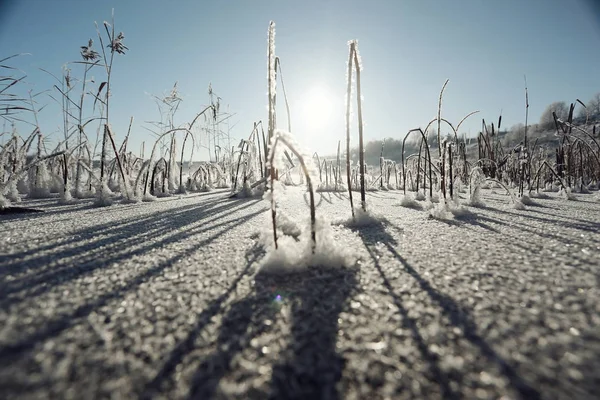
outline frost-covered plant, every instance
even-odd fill
[[[109,187],[106,181],[103,182],[101,182],[99,187],[96,191],[96,195],[94,203],[95,206],[102,207],[113,205],[113,201],[112,197],[113,193]]]
[[[356,93],[358,120],[359,142],[359,166],[360,176],[361,206],[364,212],[366,209],[365,184],[365,171],[364,154],[363,131],[362,103],[361,90],[361,78],[362,62],[358,51],[356,39],[348,42],[349,48],[347,79],[346,104],[346,124],[347,146],[347,151],[346,158],[348,186],[350,204],[353,217],[354,215],[354,209],[352,197],[352,186],[350,174],[350,120],[353,68],[356,73]]]
[[[279,240],[279,246],[275,247],[268,238],[262,236],[267,252],[261,263],[262,271],[274,274],[282,274],[299,271],[311,266],[317,266],[327,268],[336,268],[351,267],[355,265],[358,256],[346,246],[338,244],[331,225],[323,216],[319,216],[311,226],[313,228],[300,230],[297,224],[288,221],[288,225],[283,225],[283,234]],[[313,229],[317,240],[313,241],[311,237]]]
[[[437,205],[430,209],[429,214],[432,218],[440,220],[452,220],[454,216],[453,215],[449,208],[448,204],[444,202],[441,202],[437,204]]]
[[[510,197],[512,204],[515,209],[525,209],[525,204],[522,202],[520,196],[518,199],[515,195],[509,188],[509,187],[500,181],[496,179],[490,178],[486,178],[486,182],[489,183],[495,183],[501,186],[506,192]]]
[[[115,53],[124,54],[128,48],[123,44],[124,36],[122,32],[116,35],[114,25],[114,9],[113,11],[111,24],[104,20],[103,24],[108,38],[109,44],[105,47],[110,49],[110,57],[106,53],[102,36],[96,23],[97,34],[101,44],[103,64],[106,70],[107,80],[100,84],[96,97],[98,99],[104,87],[105,88],[103,104],[105,113],[104,118],[104,123],[100,170],[100,189],[101,191],[108,187],[105,183],[106,145],[108,139],[112,146],[114,152],[124,185],[125,195],[129,200],[130,194],[127,188],[127,178],[123,169],[119,155],[110,126],[109,112],[110,110],[111,80]],[[102,199],[107,195],[98,194]]]
[[[71,194],[71,185],[70,180],[67,180],[66,184],[65,184],[63,189],[61,192],[60,196],[59,203],[64,204],[70,204],[73,202],[73,198]]]
[[[40,157],[36,157],[25,165],[20,166],[18,170],[13,171],[6,176],[3,182],[0,182],[0,204],[4,204],[4,207],[8,206],[11,202],[5,197],[12,189],[15,182],[17,182],[27,174],[31,170],[38,167],[45,168],[46,166],[45,162],[53,158],[64,154],[64,151],[60,151],[46,156]]]
[[[423,209],[423,205],[410,193],[407,194],[402,196],[402,199],[400,203],[401,206],[418,210],[422,210]],[[422,196],[422,194],[420,193],[415,193],[418,194]]]
[[[540,191],[539,189],[529,193],[529,196],[535,198],[542,199],[546,199],[550,197],[545,193],[542,191]]]
[[[449,198],[445,201],[441,201],[436,205],[432,205],[429,213],[430,217],[440,220],[451,220],[455,218],[464,218],[473,215],[469,210],[459,203],[458,199]]]
[[[361,207],[357,207],[355,211],[354,216],[348,219],[343,222],[344,225],[351,228],[355,228],[380,225],[388,222],[386,218],[382,215],[380,215],[372,211],[370,208],[366,207],[366,210]]]
[[[243,190],[250,187],[249,182],[253,183],[257,180],[259,172],[258,151],[260,146],[256,144],[258,140],[258,131],[256,122],[248,140],[241,140],[238,146],[238,158],[237,165],[235,169],[232,191],[234,195],[238,187],[240,173],[241,171],[242,179],[241,185]]]
[[[469,179],[469,205],[477,207],[484,207],[485,205],[481,198],[481,189],[482,185],[485,181],[485,175],[483,171],[480,167],[476,167],[472,169]]]
[[[306,156],[302,154],[297,150],[292,137],[289,133],[277,130],[274,134],[269,147],[268,160],[268,166],[270,173],[270,194],[271,210],[273,230],[273,236],[275,249],[278,249],[277,222],[276,224],[277,217],[275,196],[274,189],[274,185],[276,170],[282,167],[281,163],[282,155],[278,150],[278,144],[281,142],[297,157],[306,179],[307,189],[309,193],[310,202],[311,237],[313,245],[313,254],[316,247],[315,218],[315,208],[314,193],[310,171],[305,161]]]
[[[75,187],[75,193],[77,197],[83,197],[82,188],[82,167],[80,162],[83,157],[84,150],[82,146],[86,137],[85,130],[86,125],[94,119],[91,118],[84,122],[83,117],[83,112],[84,100],[86,95],[87,75],[90,70],[100,62],[100,55],[92,48],[93,44],[93,40],[89,39],[87,46],[81,46],[81,54],[83,61],[84,70],[81,88],[81,93],[78,106],[77,124],[78,136],[78,161],[76,166]]]
[[[276,67],[275,44],[275,22],[270,20],[268,31],[268,66],[268,113],[268,138],[267,136],[268,143],[272,143],[273,137],[275,135],[276,123]],[[265,176],[269,176],[270,172],[266,166]]]
[[[193,155],[193,150],[195,146],[195,142],[194,137],[188,129],[185,134],[184,138],[181,151],[180,165],[179,174],[179,185],[178,194],[185,194],[186,190],[183,179],[183,166],[185,146],[189,137],[192,141],[192,149],[190,157],[189,165],[191,166]]]
[[[567,187],[563,180],[560,176],[554,169],[545,159],[540,165],[536,174],[534,178],[534,181],[538,182],[538,187],[539,185],[539,181],[541,174],[542,170],[545,168],[550,171],[557,180],[557,181],[563,189],[560,189],[566,192],[567,188]],[[533,186],[530,186],[530,188],[529,192],[531,193]]]
[[[537,204],[532,200],[530,196],[526,194],[523,194],[519,200],[524,205],[528,205],[533,206]]]
[[[420,147],[424,147],[426,150],[426,156],[425,160],[424,171],[427,171],[427,167],[429,164],[429,196],[433,198],[433,189],[432,168],[431,157],[427,140],[425,133],[422,129],[416,128],[408,131],[403,140],[402,145],[402,164],[403,186],[404,195],[406,196],[406,181],[407,171],[405,162],[404,157],[404,152],[405,144],[407,139],[411,133],[417,132],[421,135],[422,141]],[[420,163],[421,155],[419,154],[417,170],[417,182],[419,181]],[[410,173],[411,177],[412,179],[412,173]],[[418,189],[418,182],[416,187]]]
[[[563,198],[567,200],[577,200],[577,197],[572,193],[572,189],[569,187],[565,188],[561,188],[559,192],[558,191],[558,196]]]
[[[161,140],[168,135],[173,134],[177,132],[185,132],[187,136],[191,132],[186,126],[181,128],[176,128],[169,130],[158,136],[153,146],[150,157],[148,161],[149,161],[148,167],[146,169],[146,174],[144,180],[143,189],[143,193],[144,197],[147,194],[148,184],[150,180],[150,172],[155,169],[150,168],[156,153],[157,147]]]
[[[434,192],[432,196],[427,196],[426,199],[425,199],[427,203],[435,204],[440,203],[442,198],[443,198],[443,194],[441,190],[442,189],[438,190],[440,191]]]

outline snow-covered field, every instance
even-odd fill
[[[258,199],[227,199],[228,192],[220,191],[160,199],[156,202],[97,208],[88,203],[59,206],[55,200],[27,200],[21,205],[45,209],[44,213],[0,215],[0,398],[170,398],[256,398],[391,399],[417,398],[590,399],[600,394],[600,206],[595,194],[577,194],[577,202],[558,198],[555,192],[520,211],[511,206],[508,196],[485,189],[481,195],[486,204],[452,220],[432,219],[427,211],[400,206],[402,195],[396,191],[367,193],[369,209],[384,222],[352,228],[340,222],[351,216],[346,193],[317,193],[317,214],[332,222],[335,243],[353,265],[339,268],[310,268],[286,274],[269,274],[264,267],[264,239],[271,236],[269,202]],[[308,220],[307,195],[298,188],[287,188],[278,211],[305,227]]]

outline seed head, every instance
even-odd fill
[[[84,60],[88,61],[92,61],[97,59],[100,56],[97,52],[92,49],[93,41],[94,40],[90,39],[88,45],[89,46],[81,46],[81,54]]]
[[[120,32],[117,37],[113,39],[109,45],[107,47],[111,48],[112,53],[113,52],[117,51],[116,52],[120,54],[125,54],[125,50],[129,50],[128,49],[122,42],[124,38],[124,33]]]

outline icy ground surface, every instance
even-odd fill
[[[359,257],[356,268],[316,269],[275,277],[259,269],[264,248],[256,245],[261,230],[269,229],[268,201],[252,199],[230,200],[223,191],[160,199],[154,203],[122,204],[96,209],[89,203],[61,206],[54,201],[24,201],[24,206],[44,208],[44,213],[0,215],[0,398],[71,398],[258,399],[262,398],[389,399],[419,398],[590,399],[600,394],[600,202],[591,195],[578,194],[578,202],[556,198],[533,200],[538,204],[519,211],[509,206],[509,197],[483,190],[486,208],[468,208],[472,213],[449,222],[428,218],[429,212],[400,206],[401,194],[397,191],[368,193],[369,208],[387,218],[386,223],[354,228],[334,224],[336,239]],[[346,220],[351,214],[345,194],[317,193],[318,213],[332,220]],[[298,220],[309,218],[306,196],[299,188],[289,188],[280,212]]]

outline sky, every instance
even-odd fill
[[[537,122],[545,107],[555,101],[587,101],[600,90],[600,8],[596,0],[458,0],[454,1],[412,0],[301,0],[143,1],[123,0],[0,0],[0,59],[18,53],[29,53],[6,62],[28,74],[23,87],[35,93],[50,90],[36,98],[39,106],[48,104],[38,115],[42,131],[57,143],[62,136],[61,108],[49,97],[55,80],[39,68],[60,76],[63,65],[68,65],[74,77],[82,77],[79,49],[92,37],[99,51],[95,22],[110,21],[113,8],[116,32],[123,31],[128,52],[115,58],[111,81],[110,122],[119,144],[124,138],[131,116],[135,117],[129,147],[138,153],[143,141],[147,149],[154,141],[147,122],[161,119],[151,95],[167,94],[176,82],[182,100],[174,121],[176,126],[189,122],[209,103],[208,86],[221,98],[221,109],[234,114],[219,128],[230,133],[232,146],[250,135],[254,122],[267,120],[267,31],[270,20],[276,23],[276,55],[280,58],[285,86],[290,105],[292,133],[305,150],[334,155],[339,140],[345,143],[345,100],[348,41],[356,38],[362,60],[361,83],[365,140],[402,137],[410,128],[423,127],[436,116],[439,91],[448,78],[441,115],[455,124],[471,111],[481,111],[462,125],[462,131],[474,137],[481,128],[481,118],[495,122],[502,113],[504,127],[525,122],[525,75],[529,91],[529,122]],[[288,129],[280,82],[278,86],[278,128]],[[352,125],[352,145],[358,142],[356,118]],[[98,78],[90,87],[103,80],[101,68],[91,74]],[[195,158],[209,158],[205,150],[198,151]],[[20,133],[31,128],[19,126]]]

